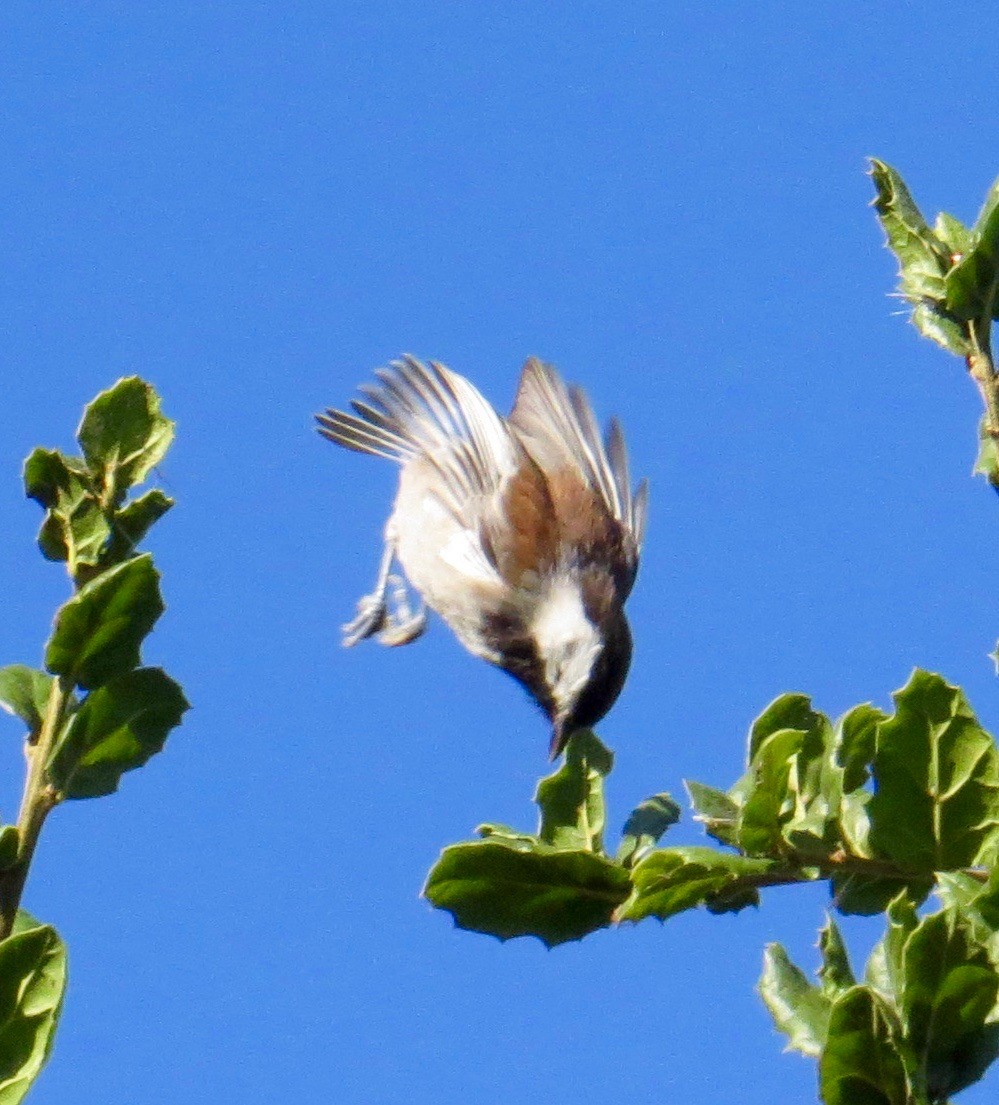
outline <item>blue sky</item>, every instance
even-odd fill
[[[169,607],[145,654],[181,680],[194,707],[162,756],[126,779],[118,796],[59,808],[46,828],[25,903],[67,938],[73,979],[55,1057],[32,1100],[57,1105],[82,1101],[502,1105],[541,1100],[761,1102],[814,1099],[814,1065],[786,1055],[753,991],[765,941],[782,940],[807,965],[826,901],[820,888],[771,891],[760,910],[609,931],[555,951],[461,933],[417,896],[437,851],[489,820],[533,828],[532,787],[545,767],[546,726],[513,682],[462,652],[440,624],[412,648],[340,650],[337,629],[372,580],[395,475],[390,466],[333,449],[311,431],[312,411],[346,401],[375,368],[404,350],[445,361],[506,408],[524,357],[538,353],[588,389],[601,416],[622,417],[636,473],[649,476],[653,499],[645,557],[630,611],[637,652],[627,690],[599,730],[618,758],[608,789],[615,824],[645,795],[694,779],[727,787],[740,773],[748,723],[780,691],[805,690],[831,715],[867,699],[884,706],[917,663],[963,685],[987,727],[999,725],[996,679],[987,656],[999,632],[994,580],[995,496],[970,474],[979,401],[958,362],[917,338],[890,297],[895,273],[871,211],[866,155],[898,166],[925,207],[972,218],[998,170],[993,9],[986,4],[403,3],[8,4],[2,41],[0,349],[8,381],[0,417],[3,616],[0,662],[35,662],[67,580],[34,551],[37,508],[20,497],[19,463],[35,443],[69,448],[82,404],[121,375],[138,373],[156,384],[180,432],[161,479],[180,504],[151,537]],[[22,779],[18,733],[11,722],[0,758],[0,808],[10,814]],[[879,927],[847,921],[850,945],[863,956]],[[996,1079],[960,1100],[991,1101]],[[700,839],[688,816],[673,839]]]

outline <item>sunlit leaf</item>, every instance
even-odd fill
[[[831,1006],[830,998],[810,982],[802,971],[790,961],[786,951],[780,944],[770,943],[764,951],[764,970],[758,984],[758,990],[773,1019],[778,1030],[788,1038],[788,1048],[809,1056],[818,1057],[825,1041]]]
[[[539,782],[534,799],[540,809],[541,818],[538,836],[545,843],[561,849],[602,851],[602,836],[607,821],[603,792],[603,779],[612,769],[613,755],[590,730],[579,730],[571,736],[565,750],[564,762],[557,771]]]
[[[757,902],[757,885],[764,883],[768,875],[780,868],[774,861],[724,853],[708,847],[686,846],[654,851],[639,862],[631,871],[634,889],[628,901],[618,912],[619,919],[637,921],[652,915],[662,920],[703,904],[715,913],[733,910]]]
[[[86,408],[77,435],[84,457],[107,504],[118,507],[129,487],[141,483],[155,465],[162,460],[174,437],[174,423],[162,414],[159,396],[151,386],[136,376],[120,380],[111,388],[97,396]]]
[[[947,684],[940,676],[917,670],[903,689],[895,693],[896,714],[880,726],[873,768],[876,790],[867,807],[871,821],[870,844],[877,854],[916,874],[972,866],[994,848],[999,827],[999,752],[992,737],[981,728],[959,688]]]
[[[520,936],[535,936],[550,947],[582,937],[611,923],[614,911],[628,896],[630,884],[627,872],[618,865],[590,851],[565,851],[542,845],[529,852],[489,839],[447,847],[431,871],[423,892],[432,904],[451,913],[458,927],[507,939]]]
[[[21,665],[10,665],[0,669],[0,707],[23,720],[30,733],[35,734],[40,730],[46,709],[52,682],[52,677],[41,671]]]
[[[0,943],[0,1105],[17,1105],[24,1097],[47,1060],[61,1009],[66,981],[66,951],[56,931],[50,926],[30,926],[32,918],[24,918],[15,929],[14,934]]]

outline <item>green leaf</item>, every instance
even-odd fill
[[[79,569],[97,565],[110,535],[110,524],[95,492],[89,473],[77,458],[68,457],[57,451],[37,448],[27,458],[24,468],[24,482],[27,495],[46,508],[46,515],[39,533],[38,542],[43,554],[50,560],[67,561],[70,572],[75,576]]]
[[[783,826],[793,814],[794,798],[789,786],[793,760],[801,750],[806,735],[801,729],[781,729],[768,735],[757,747],[752,760],[750,775],[751,782],[740,810],[738,844],[746,853],[758,855],[772,855],[781,851],[785,845],[782,833]]]
[[[160,399],[152,387],[137,376],[120,380],[111,388],[97,396],[86,408],[77,435],[85,460],[97,483],[105,503],[118,507],[129,487],[141,483],[156,464],[162,460],[173,440],[175,424],[161,413]]]
[[[877,854],[918,875],[971,866],[995,850],[999,828],[999,752],[991,736],[980,727],[960,689],[946,683],[940,676],[917,670],[905,687],[895,693],[896,714],[880,726],[873,768],[876,790],[867,807],[871,822],[870,843]]]
[[[900,291],[914,307],[912,320],[919,331],[949,351],[962,356],[969,352],[968,342],[960,323],[947,309],[945,277],[953,265],[954,249],[930,229],[897,171],[880,160],[871,159],[871,173],[876,189],[875,207],[891,248],[900,262]],[[950,234],[954,232],[956,220],[940,222]]]
[[[634,888],[629,899],[617,913],[620,920],[638,921],[650,916],[665,920],[679,913],[704,904],[714,913],[735,910],[757,902],[757,885],[766,883],[768,875],[781,869],[774,861],[724,853],[708,847],[686,846],[655,851],[640,861],[630,872]]]
[[[786,693],[771,702],[752,724],[749,740],[748,763],[752,762],[765,740],[781,730],[798,730],[804,732],[811,730],[824,719],[811,708],[811,700],[808,696],[798,693]]]
[[[16,863],[20,837],[17,827],[12,825],[0,826],[0,871],[8,869]]]
[[[691,780],[685,780],[684,784],[686,788],[695,812],[695,819],[703,823],[706,833],[724,845],[736,846],[740,806],[727,793]]]
[[[39,926],[18,931],[0,943],[0,1105],[16,1105],[23,1099],[48,1058],[61,1009],[66,981],[66,951],[56,931],[51,926]]]
[[[454,845],[446,848],[428,876],[423,893],[434,906],[452,913],[457,927],[498,937],[502,940],[520,936],[535,936],[551,948],[566,941],[576,940],[611,923],[614,911],[628,896],[630,885],[627,873],[621,867],[590,851],[564,851],[541,845],[529,852],[491,840]]]
[[[873,760],[876,743],[877,726],[889,716],[873,705],[866,703],[849,710],[836,724],[836,759],[843,769],[843,788],[845,792],[853,791],[864,785],[870,774],[868,768]]]
[[[663,835],[671,826],[679,821],[681,813],[679,806],[668,793],[660,793],[652,796],[641,803],[632,811],[624,826],[622,839],[616,859],[625,866],[631,866],[656,844]]]
[[[979,448],[972,475],[983,475],[992,487],[999,490],[999,442],[993,434],[989,432],[989,422],[987,414],[979,422]]]
[[[905,878],[900,877],[878,876],[854,872],[848,873],[836,872],[831,879],[831,889],[836,910],[845,915],[868,916],[883,912],[894,898],[902,893],[920,904],[934,887],[932,876],[913,875]]]
[[[139,544],[153,524],[157,521],[174,505],[174,501],[158,489],[153,489],[129,503],[113,516],[111,540],[105,553],[105,560],[110,563],[115,563],[134,554]]]
[[[783,826],[782,835],[799,860],[822,861],[841,846],[839,827],[843,772],[836,760],[837,735],[826,715],[812,711],[799,749],[792,761],[788,784],[793,803],[792,813]]]
[[[873,950],[867,964],[865,976],[866,983],[878,991],[884,1000],[896,1009],[900,1008],[901,993],[904,987],[904,958],[905,946],[918,924],[916,905],[904,891],[891,900],[886,912],[887,927],[884,935]]]
[[[944,244],[952,255],[966,253],[974,245],[974,234],[972,229],[966,226],[962,222],[946,212],[940,212],[937,217],[933,230],[936,238]]]
[[[80,589],[58,612],[54,632],[46,647],[46,665],[50,672],[68,676],[83,688],[93,688],[113,677],[137,666],[140,658],[139,646],[164,609],[158,586],[158,575],[147,553],[128,561],[103,573]]]
[[[819,1061],[820,1096],[826,1105],[912,1105],[908,1092],[905,1068],[900,1054],[898,1025],[891,1011],[878,995],[866,987],[858,986],[847,991],[834,1002],[829,1019],[826,1043]]]
[[[946,307],[951,314],[962,320],[969,321],[995,318],[999,309],[997,294],[999,287],[999,180],[993,186],[971,234],[971,239],[963,254],[946,276]]]
[[[70,720],[57,743],[47,765],[48,778],[64,797],[79,799],[111,794],[117,789],[122,773],[135,769],[161,750],[170,731],[179,724],[184,713],[189,707],[179,686],[159,668],[141,668],[113,679],[90,693]]]
[[[764,954],[764,970],[758,984],[758,990],[773,1019],[778,1030],[788,1038],[788,1048],[813,1057],[819,1056],[825,1041],[832,1002],[819,988],[811,984],[801,970],[791,962],[785,949],[778,943],[767,944]]]
[[[986,1024],[999,999],[999,975],[985,948],[977,940],[971,926],[950,909],[922,919],[905,944],[903,956],[904,984],[901,1003],[909,1041],[916,1053],[931,1100],[943,1100],[978,1080],[999,1051],[995,1025]]]
[[[477,834],[483,838],[497,841],[519,850],[528,851],[535,850],[540,843],[537,837],[523,833],[505,825],[487,823],[479,825],[476,829]]]
[[[602,835],[607,820],[603,792],[603,779],[612,770],[613,755],[590,730],[579,730],[571,736],[565,750],[564,763],[557,771],[539,782],[534,799],[540,808],[541,816],[538,836],[545,843],[560,849],[602,852]]]
[[[21,665],[10,665],[0,669],[0,707],[23,720],[31,734],[37,734],[40,730],[47,706],[52,678],[44,672]]]
[[[819,935],[819,947],[822,960],[818,973],[822,993],[831,998],[835,998],[857,983],[851,967],[847,950],[839,930],[832,918],[827,916],[827,920]]]

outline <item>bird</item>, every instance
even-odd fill
[[[504,419],[469,380],[439,363],[406,355],[375,372],[375,383],[362,385],[350,412],[331,408],[315,416],[321,436],[344,447],[399,463],[399,489],[385,530],[382,556],[375,589],[358,602],[356,616],[342,628],[345,647],[374,636],[388,647],[408,644],[425,630],[428,606],[442,618],[469,652],[508,672],[526,688],[551,723],[549,757],[556,761],[575,731],[593,726],[605,716],[619,696],[629,670],[633,644],[624,606],[635,581],[647,518],[648,484],[643,480],[633,492],[621,426],[613,419],[603,440],[587,396],[580,388],[567,386],[553,367],[532,356],[524,364],[511,414]]]

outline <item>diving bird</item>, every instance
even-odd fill
[[[469,381],[441,364],[406,356],[376,373],[377,383],[361,387],[352,413],[331,409],[316,416],[320,434],[343,447],[396,461],[400,466],[399,490],[385,530],[384,550],[374,591],[360,600],[355,618],[342,628],[344,646],[375,635],[385,645],[405,645],[424,632],[427,605],[441,616],[468,650],[519,679],[551,723],[550,757],[556,759],[575,729],[592,726],[608,712],[623,687],[632,655],[632,639],[623,608],[636,577],[647,512],[647,484],[643,481],[633,494],[625,445],[619,424],[612,420],[604,441],[584,392],[565,385],[553,368],[532,357],[524,366],[512,413],[504,419]],[[412,604],[406,579],[420,598]],[[406,580],[392,569],[398,563]]]

